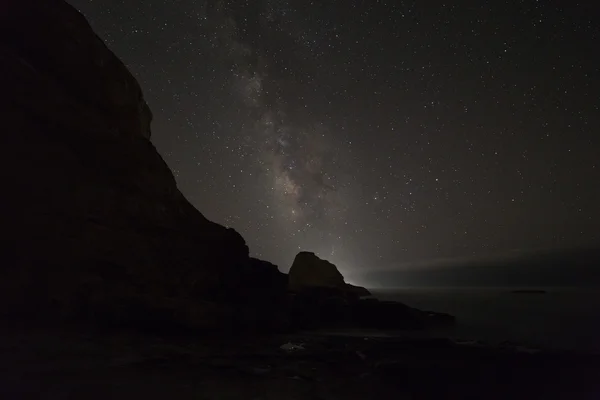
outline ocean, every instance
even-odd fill
[[[453,327],[427,333],[427,335],[450,337],[457,340],[478,341],[493,344],[508,342],[534,348],[545,348],[600,353],[600,290],[569,288],[527,288],[546,291],[543,293],[513,293],[514,290],[526,288],[495,288],[481,287],[479,288],[409,288],[378,290],[372,290],[373,295],[379,299],[399,301],[418,309],[448,313],[457,317],[457,324]]]

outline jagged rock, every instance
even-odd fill
[[[326,260],[321,259],[312,252],[299,252],[296,256],[292,265],[289,271],[289,286],[290,290],[298,292],[306,290],[310,288],[323,288],[334,289],[345,295],[358,297],[371,295],[367,289],[345,283],[344,278],[335,265]]]
[[[83,16],[62,0],[5,0],[0,7],[0,62],[3,68],[0,78],[0,117],[3,127],[0,143],[3,190],[0,199],[2,225],[5,232],[0,282],[0,312],[21,315],[25,312],[47,315],[72,314],[100,315],[102,310],[112,316],[129,315],[118,310],[143,309],[151,322],[153,310],[160,310],[168,318],[193,322],[198,326],[218,325],[222,319],[235,320],[235,310],[251,308],[256,289],[247,287],[248,276],[252,277],[252,265],[244,239],[235,231],[209,221],[188,202],[177,188],[174,176],[149,140],[152,115],[136,80],[122,63],[95,34]]]

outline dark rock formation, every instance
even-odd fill
[[[289,289],[295,292],[300,292],[312,288],[324,288],[333,289],[345,295],[358,297],[371,295],[367,289],[351,285],[345,283],[344,278],[335,265],[326,260],[321,259],[311,252],[300,252],[296,256],[292,265],[289,271]]]
[[[0,78],[0,115],[4,130],[0,138],[2,180],[4,188],[0,203],[5,234],[0,273],[0,314],[5,317],[91,320],[147,328],[184,328],[237,331],[250,327],[271,331],[290,327],[358,326],[373,327],[412,327],[424,325],[429,315],[400,304],[358,300],[369,294],[366,289],[349,285],[334,265],[307,252],[298,253],[288,277],[270,263],[251,258],[243,238],[236,232],[208,220],[179,193],[173,175],[150,141],[151,114],[137,82],[121,62],[94,33],[84,18],[63,0],[7,0],[0,7],[0,61],[4,68]]]
[[[5,231],[0,282],[1,313],[55,315],[106,315],[119,320],[146,319],[175,320],[198,327],[212,327],[236,322],[240,309],[249,309],[258,291],[267,297],[281,295],[283,286],[269,293],[270,287],[255,288],[246,284],[254,275],[252,266],[260,268],[265,266],[250,259],[244,239],[236,232],[208,220],[187,201],[177,188],[173,175],[150,141],[151,114],[136,80],[121,62],[94,33],[83,16],[62,0],[6,0],[0,6],[0,62],[3,68],[0,78],[0,117],[3,127],[0,143],[3,190],[0,199],[2,225]],[[283,283],[280,274],[272,268],[262,268],[261,276]]]
[[[235,340],[185,338],[178,340],[123,335],[104,337],[94,337],[53,332],[37,335],[1,331],[2,347],[0,383],[0,399],[166,399],[223,399],[236,400],[259,399],[321,400],[478,399],[494,400],[517,399],[597,399],[600,388],[600,359],[598,355],[543,351],[529,353],[516,348],[487,346],[483,344],[458,343],[438,338],[427,339],[328,336],[318,335],[279,335],[260,337],[246,335]],[[300,350],[286,351],[280,347],[287,343],[301,346]]]
[[[297,254],[289,271],[289,285],[291,290],[301,290],[307,287],[317,287],[340,288],[345,286],[344,278],[335,265],[326,260],[321,259],[311,252],[304,251]]]
[[[358,328],[384,330],[408,330],[450,326],[454,324],[455,320],[453,316],[446,314],[419,310],[398,302],[380,301],[376,299],[359,299],[339,296],[339,292],[333,292],[327,289],[319,288],[311,288],[291,296],[289,311],[291,322],[294,327],[304,329],[333,328]]]
[[[250,258],[250,261],[242,270],[236,273],[244,277],[242,292],[245,294],[243,298],[248,304],[241,304],[244,308],[239,311],[240,317],[243,316],[244,325],[252,326],[254,330],[261,331],[280,331],[287,330],[289,326],[287,305],[288,294],[287,290],[288,276],[278,270],[278,267],[272,263],[254,258]]]
[[[319,258],[314,253],[302,252],[297,255],[289,272],[289,286],[292,293],[290,301],[289,312],[292,325],[299,328],[321,328],[325,327],[346,328],[395,329],[414,329],[453,324],[455,319],[449,315],[417,310],[399,302],[379,301],[373,298],[359,299],[370,295],[369,291],[364,288],[346,284],[343,277],[334,264]]]
[[[288,275],[280,272],[277,266],[267,261],[254,258],[250,258],[250,262],[247,271],[247,276],[245,284],[247,290],[254,292],[257,299],[265,299],[268,301],[274,301],[287,294],[288,279]]]
[[[346,284],[345,289],[347,291],[352,294],[360,297],[364,297],[371,296],[371,294],[369,290],[363,287],[349,284]]]
[[[356,298],[351,300],[348,296],[342,296],[337,289],[316,286],[306,288],[290,295],[288,311],[291,324],[293,328],[305,329],[356,327],[358,322],[353,318],[352,305],[355,304]]]
[[[360,301],[353,305],[353,320],[354,324],[360,327],[374,329],[423,329],[444,326],[448,326],[454,324],[455,320],[453,316],[446,314],[419,310],[408,306],[402,303],[389,301],[379,301],[375,299],[365,299]]]

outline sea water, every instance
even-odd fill
[[[399,301],[418,309],[448,313],[457,317],[457,324],[452,328],[447,328],[429,333],[429,335],[443,335],[459,340],[474,340],[492,344],[507,342],[533,347],[600,353],[600,289],[559,288],[402,288],[371,291],[377,299]],[[520,289],[531,289],[544,290],[544,293],[514,293]]]

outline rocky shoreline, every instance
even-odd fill
[[[125,333],[97,334],[54,331],[31,333],[4,331],[2,335],[2,379],[0,395],[4,398],[48,398],[123,399],[127,398],[228,399],[401,399],[474,398],[507,399],[512,398],[591,399],[600,387],[600,361],[599,357],[555,352],[526,352],[514,347],[491,347],[478,344],[459,344],[446,339],[417,339],[309,334],[242,336],[230,341],[218,338],[162,337]]]

